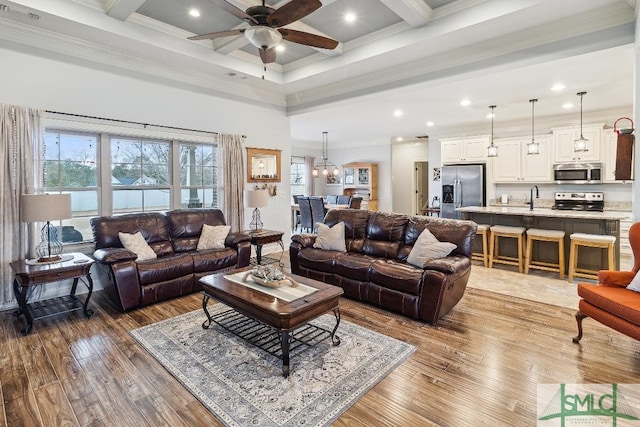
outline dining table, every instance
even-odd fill
[[[300,212],[299,204],[295,204],[291,203],[291,228],[294,232],[296,224],[296,215]],[[325,203],[324,206],[326,211],[333,209],[345,209],[349,208],[349,204],[333,204]]]

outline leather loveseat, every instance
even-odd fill
[[[290,247],[291,272],[342,287],[347,297],[366,302],[407,316],[434,324],[454,307],[463,295],[471,272],[471,255],[477,226],[474,222],[421,216],[409,216],[398,214],[374,212],[364,210],[347,209],[329,211],[323,222],[331,228],[340,222],[345,222],[346,252],[319,249],[313,247],[317,235],[309,234],[293,235]],[[410,264],[406,260],[417,238],[426,227],[439,240],[453,243],[457,246],[449,255],[442,258],[428,260],[423,269]]]
[[[142,213],[117,216],[91,218],[91,224],[95,246],[94,259],[108,271],[108,282],[105,287],[119,308],[124,311],[153,304],[167,299],[191,293],[200,289],[198,280],[203,276],[222,270],[249,265],[251,251],[250,237],[241,233],[229,233],[225,241],[224,249],[196,250],[203,224],[214,226],[226,224],[223,213],[217,209],[187,209],[170,211],[163,213]],[[136,261],[137,255],[123,247],[119,237],[119,232],[135,234],[139,231],[158,258],[142,261]]]
[[[578,334],[573,340],[576,344],[581,340],[583,333],[582,323],[584,318],[589,317],[615,330],[640,341],[640,292],[626,288],[635,280],[640,270],[640,223],[634,223],[629,230],[629,240],[633,253],[634,266],[631,271],[600,270],[598,274],[598,284],[578,283],[577,292],[580,297],[578,310],[575,315],[578,326]]]

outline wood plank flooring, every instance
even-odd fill
[[[573,310],[524,300],[475,289],[468,289],[462,301],[435,327],[347,299],[341,301],[342,318],[413,344],[418,348],[412,356],[362,398],[335,422],[336,426],[474,426],[482,425],[527,426],[536,424],[536,384],[541,383],[640,383],[640,343],[607,328],[590,319],[585,319],[585,335],[580,346],[571,341],[577,330]],[[0,313],[0,392],[3,403],[0,407],[0,426],[213,426],[221,424],[206,409],[129,336],[128,330],[201,308],[201,295],[195,294],[124,314],[117,311],[102,292],[97,292],[91,302],[96,314],[88,320],[79,312],[36,321],[33,334],[24,337],[18,332],[24,325],[8,312]]]

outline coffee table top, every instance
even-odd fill
[[[224,274],[204,276],[200,280],[205,293],[210,296],[246,315],[259,320],[278,329],[292,329],[305,323],[329,311],[339,307],[339,299],[343,294],[342,288],[311,279],[296,275],[290,275],[299,283],[318,289],[319,290],[304,297],[288,302],[251,288],[226,279]],[[252,266],[227,272],[233,274],[238,272],[251,270]]]

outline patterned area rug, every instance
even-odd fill
[[[311,347],[301,346],[291,353],[291,372],[288,378],[283,378],[280,359],[260,349],[213,323],[207,331],[201,326],[206,317],[201,309],[134,330],[129,333],[224,424],[230,426],[319,426],[328,425],[414,352],[415,347],[395,339],[342,320],[337,331],[341,344],[333,347],[329,338]],[[311,323],[331,331],[335,325],[335,316],[323,315]],[[208,307],[212,317],[229,308],[221,304]]]

